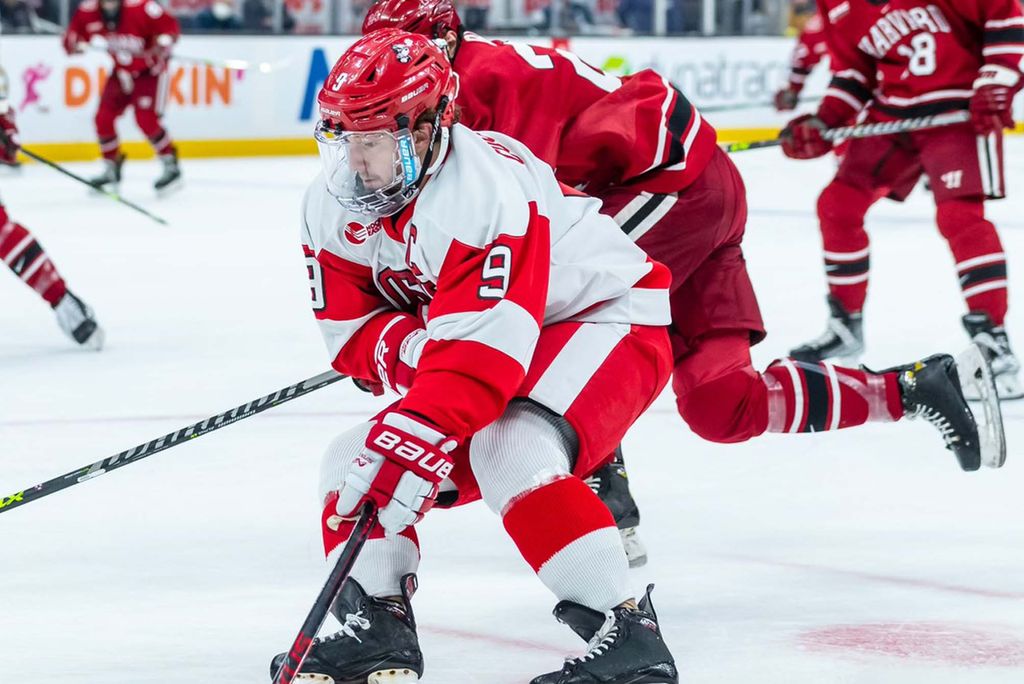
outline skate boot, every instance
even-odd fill
[[[981,312],[971,312],[962,317],[963,325],[974,343],[980,347],[992,370],[998,395],[1001,400],[1019,399],[1024,397],[1024,387],[1019,376],[1021,365],[1010,347],[1004,326],[994,326],[988,314]],[[966,392],[968,400],[976,401],[979,397]]]
[[[416,586],[416,575],[404,576],[401,602],[368,596],[354,579],[349,578],[344,585],[332,611],[342,624],[341,630],[327,637],[315,639],[295,681],[322,684],[405,684],[417,682],[423,671],[423,661],[418,642],[410,600]],[[285,659],[285,654],[279,654],[273,659],[270,670],[272,680]]]
[[[122,169],[125,159],[124,154],[119,154],[116,159],[103,158],[104,169],[102,173],[88,181],[97,191],[117,191],[122,178]]]
[[[98,351],[102,348],[105,338],[104,332],[95,319],[92,309],[68,290],[54,308],[60,326],[67,335],[81,346]]]
[[[654,585],[649,585],[646,593],[637,608],[617,607],[604,614],[572,602],[562,601],[556,607],[554,613],[558,620],[568,625],[579,635],[588,640],[587,653],[582,657],[567,660],[560,671],[543,675],[532,680],[532,684],[678,684],[678,675],[674,660],[662,638],[650,596]]]
[[[991,467],[1000,467],[1005,459],[1005,444],[997,400],[993,395],[990,403],[996,407],[995,421],[986,413],[986,422],[979,426],[963,394],[957,362],[949,354],[938,354],[914,363],[882,371],[897,373],[905,417],[912,418],[922,417],[938,429],[947,448],[954,453],[964,471],[976,471],[982,463]],[[964,368],[972,381],[987,382],[994,396],[994,389],[987,367],[978,367],[977,363],[986,364],[975,346],[972,357],[974,366]]]
[[[858,313],[854,314],[848,313],[838,300],[829,294],[827,299],[830,311],[830,315],[826,330],[820,337],[790,351],[790,357],[802,361],[814,363],[829,359],[838,359],[848,364],[854,364],[864,351],[862,314]]]
[[[163,171],[161,175],[154,183],[154,188],[158,194],[166,194],[179,187],[181,183],[182,174],[181,173],[176,148],[172,148],[171,153],[160,156],[160,160],[163,166]]]
[[[640,520],[638,508],[629,490],[628,478],[624,465],[621,446],[616,449],[614,459],[585,480],[587,484],[610,510],[616,523],[631,568],[641,567],[647,563],[647,551],[637,532]]]

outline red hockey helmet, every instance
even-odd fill
[[[447,30],[458,31],[461,22],[452,0],[379,0],[369,10],[363,22],[362,31],[363,35],[385,28],[398,28],[408,32],[421,34],[433,38],[442,38]]]
[[[445,100],[441,125],[450,125],[453,118],[457,82],[448,59],[436,44],[425,37],[394,29],[385,29],[363,37],[349,48],[339,59],[329,74],[318,96],[321,118],[333,128],[347,131],[395,129],[411,127],[423,113],[436,108]],[[404,117],[404,125],[398,123]]]
[[[446,55],[428,37],[393,29],[384,29],[363,37],[345,51],[329,74],[318,96],[321,117],[315,132],[329,192],[346,208],[375,218],[392,214],[414,198],[423,180],[422,166],[430,168],[436,144],[447,141],[448,128],[454,122],[457,81]],[[432,112],[434,128],[423,165],[417,152],[412,130],[423,115]]]

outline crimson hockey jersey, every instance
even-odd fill
[[[115,69],[124,71],[136,76],[144,72],[157,74],[165,70],[170,47],[180,34],[179,22],[155,0],[123,0],[121,12],[116,28],[112,30],[107,29],[97,0],[86,0],[78,8],[73,15],[63,39],[65,50],[70,53],[78,43],[88,43],[95,35],[106,39],[109,54],[113,57]]]
[[[670,321],[668,301],[669,272],[638,249],[610,218],[599,213],[600,202],[560,185],[547,167],[518,142],[496,133],[478,133],[456,124],[445,161],[412,204],[397,215],[365,225],[364,218],[346,211],[328,194],[322,175],[309,187],[303,203],[303,245],[311,281],[315,314],[336,370],[357,378],[380,382],[383,375],[377,368],[381,334],[401,316],[420,316],[429,338],[417,354],[415,379],[400,407],[428,418],[448,434],[465,438],[496,419],[522,384],[543,325],[565,321],[665,325]]]
[[[1024,56],[1024,14],[1019,0],[893,0],[878,4],[864,0],[817,0],[826,24],[825,30],[834,76],[818,114],[830,127],[848,121],[870,103],[869,116],[870,120],[889,120],[922,116],[966,109],[979,68],[984,64],[991,63],[1019,70]]]
[[[649,69],[621,78],[592,67],[570,51],[487,40],[466,31],[452,66],[461,79],[457,102],[463,110],[462,122],[473,129],[497,131],[525,143],[536,156],[553,167],[560,182],[593,193],[610,186],[631,183],[640,191],[671,193],[687,187],[705,168],[716,144],[716,132],[679,91],[660,75]]]

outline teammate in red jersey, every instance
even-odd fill
[[[327,554],[340,551],[364,502],[376,504],[381,528],[364,545],[335,609],[343,630],[314,644],[301,672],[321,682],[415,682],[424,670],[409,599],[420,555],[414,526],[432,506],[461,505],[482,499],[500,519],[525,560],[559,601],[556,614],[592,642],[587,656],[533,680],[534,684],[678,682],[674,661],[662,639],[649,595],[634,601],[625,556],[611,514],[583,480],[605,462],[631,424],[666,386],[671,370],[667,269],[639,250],[592,199],[557,182],[552,170],[520,143],[497,132],[477,133],[457,123],[456,80],[446,54],[425,36],[389,29],[361,38],[337,61],[319,94],[320,121],[315,131],[324,171],[308,188],[303,204],[302,236],[315,312],[335,370],[394,388],[404,396],[375,418],[336,437],[325,455],[321,479],[322,527]]]
[[[806,81],[814,69],[828,54],[828,49],[824,34],[824,23],[819,13],[815,12],[806,21],[800,31],[791,59],[790,71],[786,86],[777,91],[774,98],[774,106],[777,111],[790,111],[796,108]]]
[[[136,121],[140,129],[147,137],[163,165],[162,174],[153,185],[158,192],[170,191],[181,179],[177,152],[170,135],[161,123],[167,92],[166,82],[168,62],[172,47],[180,35],[179,22],[155,0],[86,0],[77,9],[63,38],[64,49],[70,54],[82,51],[92,38],[98,36],[105,39],[108,50],[114,61],[113,72],[106,82],[95,119],[96,130],[104,163],[104,172],[91,182],[98,187],[113,186],[120,182],[124,160],[114,123],[129,106],[133,107]]]
[[[92,349],[101,349],[104,338],[103,331],[98,325],[91,309],[81,300],[69,291],[63,279],[41,245],[28,230],[8,216],[6,208],[0,199],[0,258],[15,275],[36,292],[54,309],[60,326],[69,337],[79,344]],[[5,98],[0,98],[0,163],[13,166],[17,161],[18,135],[13,112]]]
[[[822,156],[832,148],[819,134],[823,128],[841,125],[859,116],[870,122],[894,120],[958,111],[971,112],[972,122],[900,135],[852,140],[834,181],[820,194],[818,212],[824,244],[831,316],[825,335],[792,351],[793,356],[808,361],[859,355],[863,351],[862,315],[869,275],[869,240],[864,228],[865,213],[883,195],[901,202],[924,173],[928,177],[937,208],[937,225],[952,251],[968,313],[962,319],[969,335],[987,352],[1002,398],[1024,397],[1019,375],[1020,365],[1010,348],[1004,325],[1007,303],[1006,257],[995,226],[985,218],[984,200],[1004,197],[1002,128],[1012,126],[1011,101],[1022,85],[1021,62],[1024,55],[1024,18],[1019,0],[930,0],[854,1],[823,0],[818,3],[826,21],[825,32],[835,75],[817,114],[798,117],[783,132],[785,154],[800,159]]]
[[[466,103],[464,122],[471,127],[496,130],[526,142],[533,152],[553,166],[563,184],[581,186],[604,202],[602,211],[614,218],[622,230],[652,257],[668,266],[673,275],[671,336],[674,355],[673,387],[681,416],[698,435],[715,442],[739,442],[766,432],[812,432],[850,427],[870,421],[895,421],[908,414],[923,414],[943,429],[938,415],[970,417],[960,389],[953,360],[945,355],[882,373],[782,359],[760,374],[752,366],[749,347],[764,337],[764,329],[741,249],[746,215],[745,189],[736,168],[715,144],[715,132],[677,89],[651,70],[621,80],[592,68],[570,52],[486,41],[462,29],[450,0],[384,0],[370,9],[363,31],[388,26],[406,28],[445,40],[460,80],[459,103]],[[990,436],[997,447],[984,462],[996,466],[1003,441],[997,426]],[[966,434],[946,444],[958,452],[977,439]],[[978,467],[977,450],[959,461],[967,469]]]

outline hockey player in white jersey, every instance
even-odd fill
[[[585,655],[533,680],[534,684],[677,682],[676,667],[662,637],[648,592],[638,603],[629,586],[627,561],[611,514],[582,479],[604,464],[629,427],[666,385],[671,371],[667,270],[634,246],[595,201],[557,183],[551,170],[518,142],[497,134],[474,132],[457,124],[456,81],[446,56],[426,37],[387,29],[361,38],[336,63],[318,97],[321,117],[316,133],[324,170],[307,191],[302,214],[304,245],[315,311],[335,369],[358,379],[391,387],[403,397],[372,420],[337,436],[325,454],[320,487],[323,536],[328,557],[345,543],[364,501],[378,506],[380,527],[367,542],[334,609],[342,631],[313,643],[301,676],[323,683],[413,682],[423,674],[423,664],[410,603],[419,556],[415,525],[429,509],[483,501],[500,519],[523,557],[557,598],[556,616],[590,642]]]

